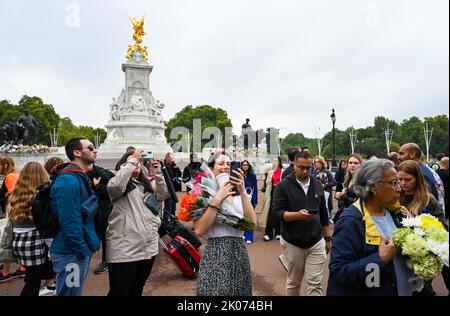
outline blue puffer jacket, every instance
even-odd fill
[[[333,242],[330,256],[329,269],[329,277],[327,291],[327,296],[397,296],[396,276],[393,261],[386,264],[382,263],[378,251],[378,247],[381,237],[367,210],[361,211],[360,203],[357,202],[344,210],[336,224],[333,235]],[[371,287],[371,281],[373,281],[374,269],[368,264],[376,264],[379,268],[379,287]],[[399,224],[394,215],[393,217],[397,226]],[[365,279],[369,280],[368,285]]]
[[[60,224],[61,228],[51,245],[51,252],[68,255],[70,254],[75,255],[80,259],[85,258],[89,256],[100,248],[100,244],[98,236],[96,235],[93,223],[93,219],[98,207],[98,200],[95,194],[92,190],[88,189],[89,181],[82,169],[75,165],[71,164],[64,164],[58,166],[52,177],[57,177],[52,186],[50,195],[52,203],[52,208],[53,212]]]

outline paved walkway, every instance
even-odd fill
[[[285,292],[286,272],[278,260],[278,257],[281,252],[281,247],[278,240],[267,241],[263,241],[264,229],[258,227],[255,232],[255,242],[247,246],[251,264],[253,291],[254,296],[282,296]],[[167,255],[166,255],[160,247],[160,252],[157,258],[151,274],[144,289],[144,295],[149,296],[194,296],[196,292],[197,283],[195,279],[186,279]],[[93,272],[100,262],[102,256],[98,253],[93,256],[91,263],[89,275],[85,284],[84,295],[89,296],[105,296],[108,292],[109,287],[108,274],[96,275]],[[0,296],[8,296],[19,295],[23,285],[23,278],[8,281],[0,284]],[[443,296],[448,294],[440,275],[433,283],[434,288],[438,295]],[[328,262],[325,268],[323,282],[324,293],[326,293],[326,289],[328,278]],[[262,196],[260,193],[257,210],[261,210]],[[301,295],[306,294],[302,286]],[[168,237],[164,237],[166,243]],[[262,187],[261,182],[259,187]]]
[[[253,289],[254,296],[275,296],[284,295],[284,290],[286,278],[286,274],[277,258],[281,252],[281,248],[278,241],[275,240],[266,242],[262,240],[263,231],[260,227],[255,233],[255,242],[247,246],[251,262]],[[149,296],[191,296],[195,295],[197,283],[195,279],[188,279],[182,276],[178,269],[167,255],[161,249],[151,275],[144,289],[144,295]],[[99,254],[95,254],[93,258],[91,264],[90,272],[85,286],[84,295],[89,296],[103,296],[107,294],[109,286],[107,273],[100,275],[96,275],[92,272],[98,265],[101,258]],[[23,285],[23,278],[20,278],[6,282],[0,284],[0,296],[12,296],[19,295]],[[433,285],[438,295],[448,295],[441,277],[439,277],[434,281]],[[323,282],[324,290],[325,293],[328,276],[328,270],[326,265]],[[302,288],[301,294],[304,295],[304,289]]]

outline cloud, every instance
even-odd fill
[[[7,48],[0,51],[0,97],[16,101],[24,94],[37,95],[53,105],[62,116],[70,116],[75,123],[102,126],[108,121],[109,101],[120,93],[124,83],[121,67],[127,47],[131,42],[132,28],[125,12],[137,17],[147,11],[145,44],[149,46],[150,62],[154,67],[151,77],[151,89],[154,95],[166,104],[165,119],[169,119],[186,105],[210,104],[227,110],[238,133],[246,117],[250,117],[253,128],[282,127],[313,137],[317,125],[324,131],[331,129],[331,107],[336,109],[337,127],[344,129],[350,126],[363,127],[373,123],[374,116],[382,115],[399,121],[413,115],[421,117],[448,113],[449,26],[448,1],[438,0],[428,3],[422,1],[350,0],[342,2],[319,0],[260,0],[211,0],[93,1],[44,1],[39,2],[21,1],[7,2],[0,5],[0,37]]]

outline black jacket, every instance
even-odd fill
[[[294,172],[294,163],[290,163],[290,164],[284,171],[282,175],[282,179],[286,178],[288,176]]]
[[[182,180],[185,183],[195,179],[200,172],[201,163],[199,162],[190,162],[184,169],[183,171]],[[189,193],[191,189],[188,186],[187,189],[187,193]]]
[[[6,186],[4,182],[3,183],[0,189],[0,219],[5,217],[6,215],[6,204],[8,197],[6,196],[7,192]]]
[[[171,179],[174,187],[174,189],[176,192],[180,192],[182,187],[181,186],[181,179],[180,179],[182,175],[181,171],[175,164],[171,165],[169,165],[165,163],[166,168]]]
[[[107,185],[110,179],[116,175],[110,171],[101,167],[94,165],[93,170],[88,172],[88,177],[92,183],[94,178],[100,178],[100,183],[96,186],[92,186],[98,198],[98,210],[95,216],[94,220],[94,224],[96,231],[100,238],[103,238],[105,235],[109,216],[112,210],[112,204],[109,196],[107,192]]]
[[[343,188],[343,186],[345,179],[346,171],[341,169],[337,171],[334,178],[335,178],[336,184],[336,192],[342,192]]]
[[[182,181],[185,183],[195,178],[200,172],[201,163],[199,162],[191,162],[184,168],[182,177]]]
[[[307,197],[300,185],[297,181],[294,173],[281,181],[277,186],[274,193],[273,208],[274,213],[281,221],[281,234],[284,240],[292,244],[301,248],[310,248],[322,238],[322,228],[329,225],[328,213],[322,184],[317,180],[310,176],[310,184]],[[295,212],[302,209],[319,209],[318,215],[315,220],[309,221],[304,221],[284,222],[284,213],[287,211]]]

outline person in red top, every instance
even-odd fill
[[[268,241],[273,239],[273,232],[275,229],[275,235],[277,240],[280,239],[280,228],[281,222],[275,218],[272,209],[272,204],[273,194],[277,185],[281,180],[284,169],[283,168],[282,162],[280,157],[278,157],[273,160],[273,170],[269,171],[264,182],[264,186],[261,191],[266,194],[265,195],[261,219],[262,224],[266,224],[265,227],[265,234],[263,238],[264,241]]]
[[[0,190],[0,206],[1,210],[6,217],[6,212],[8,201],[10,195],[14,189],[18,179],[20,175],[19,171],[15,168],[15,164],[13,160],[9,157],[4,156],[0,158],[0,174],[3,175],[4,179],[2,186]],[[12,275],[9,273],[10,267],[9,263],[5,263],[0,266],[1,270],[0,277],[0,282],[8,279],[12,276],[20,276],[25,274],[25,268],[19,267]]]

